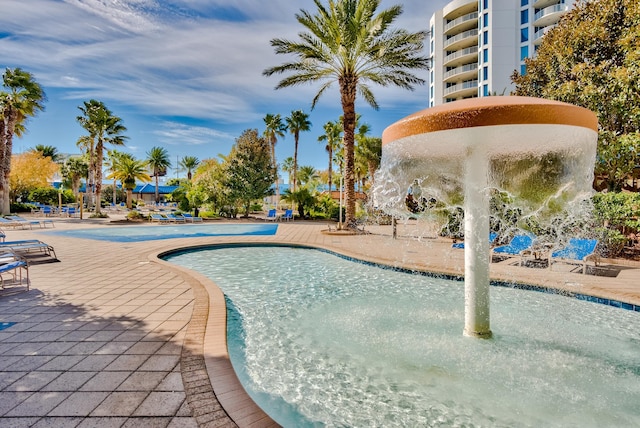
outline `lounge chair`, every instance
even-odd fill
[[[5,278],[6,274],[10,274],[14,284],[23,284],[23,272],[26,272],[26,289],[29,290],[30,283],[28,267],[28,262],[20,256],[11,252],[2,252],[0,255],[0,288],[5,289]]]
[[[25,224],[33,225],[37,224],[40,228],[47,228],[46,224],[51,224],[52,227],[55,227],[53,220],[49,219],[39,220],[30,220],[20,216],[16,215],[10,215],[5,217],[8,219],[17,222],[21,222]]]
[[[56,259],[57,259],[54,248],[50,245],[38,240],[21,240],[19,241],[7,241],[0,243],[0,252],[11,252],[23,256],[36,251],[44,253],[47,256],[51,256]]]
[[[183,213],[182,215],[184,218],[186,222],[190,222],[192,223],[199,222],[203,222],[203,218],[198,216],[193,216],[189,213]]]
[[[289,221],[287,220],[292,220],[294,219],[293,214],[293,210],[291,209],[287,209],[282,217],[282,220]]]
[[[492,249],[493,253],[502,256],[509,256],[507,257],[516,256],[520,256],[520,265],[522,265],[522,257],[526,252],[530,251],[534,242],[534,236],[527,234],[516,234],[511,240],[508,244],[499,246]]]
[[[151,214],[150,217],[150,221],[154,222],[158,222],[161,224],[166,224],[170,223],[170,219],[160,214]]]
[[[171,222],[178,223],[185,223],[186,221],[184,217],[180,215],[176,215],[172,213],[167,213],[166,216]]]
[[[276,209],[270,209],[268,212],[267,216],[265,217],[265,221],[269,220],[272,221],[276,221],[280,218],[279,217],[277,214],[277,213]]]
[[[497,239],[498,235],[497,233],[493,232],[492,231],[489,235],[489,240],[490,244],[493,244],[496,239]],[[465,249],[464,242],[458,242],[460,243],[456,243],[452,244],[452,248],[461,249]]]
[[[31,225],[25,222],[18,221],[9,219],[8,218],[0,217],[0,226],[9,227],[13,228],[14,229],[19,228],[23,229],[27,228],[31,228]]]
[[[565,247],[552,253],[549,259],[548,267],[550,268],[554,262],[561,262],[569,264],[574,264],[582,266],[582,274],[586,274],[586,265],[588,261],[593,260],[597,265],[598,256],[595,252],[598,242],[596,239],[591,239],[571,238]]]

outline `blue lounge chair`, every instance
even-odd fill
[[[158,222],[161,224],[167,224],[171,221],[168,218],[160,214],[151,214],[150,217],[150,221],[154,222]]]
[[[493,243],[496,239],[498,236],[498,234],[494,232],[491,232],[489,235],[489,240],[490,244],[494,244]],[[460,243],[456,243],[452,244],[452,248],[461,249],[465,249],[464,242],[458,242]]]
[[[270,209],[268,212],[267,216],[265,217],[265,221],[269,220],[272,221],[277,221],[279,217],[277,214],[277,213],[276,209]]]
[[[54,248],[50,245],[38,240],[21,240],[19,241],[7,241],[0,243],[0,251],[7,252],[11,252],[22,256],[35,251],[43,252],[46,256],[51,256],[55,259],[57,259]]]
[[[186,221],[184,217],[180,215],[176,215],[172,213],[165,214],[169,221],[176,223],[185,223]]]
[[[291,209],[287,209],[284,214],[282,218],[282,220],[286,220],[286,221],[295,219],[294,218],[293,215],[293,210]]]
[[[26,272],[26,289],[28,292],[30,283],[28,267],[28,262],[20,256],[11,252],[2,252],[0,255],[0,288],[5,289],[5,278],[6,274],[11,274],[14,284],[23,284],[23,272]]]
[[[534,236],[527,234],[516,234],[511,240],[508,244],[499,246],[493,248],[493,253],[502,256],[521,256],[520,263],[522,265],[522,257],[524,253],[530,250],[534,242]]]
[[[565,247],[552,253],[550,257],[548,266],[551,268],[552,264],[557,261],[569,264],[574,264],[582,266],[582,274],[586,274],[586,263],[592,259],[596,265],[598,256],[595,252],[598,242],[596,239],[590,239],[572,238]]]
[[[185,221],[194,223],[197,222],[203,222],[203,221],[202,217],[194,216],[193,216],[189,213],[183,213],[182,215],[185,219]]]

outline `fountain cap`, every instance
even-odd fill
[[[461,100],[425,109],[410,115],[396,122],[385,129],[382,136],[382,145],[407,137],[431,132],[465,128],[502,125],[551,124],[575,126],[587,128],[597,132],[598,128],[598,123],[596,115],[588,109],[562,102],[533,97],[511,96],[493,96]]]

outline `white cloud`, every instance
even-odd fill
[[[169,145],[200,145],[213,143],[217,140],[224,140],[226,143],[234,139],[235,137],[227,133],[204,127],[198,126],[191,126],[180,123],[172,122],[163,122],[160,129],[153,133],[159,138],[159,142]]]

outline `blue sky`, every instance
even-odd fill
[[[269,41],[275,37],[294,39],[302,28],[294,18],[299,9],[314,10],[313,0],[2,0],[0,4],[0,69],[19,67],[33,74],[47,94],[46,110],[27,123],[28,134],[14,141],[14,152],[25,151],[39,144],[56,146],[61,153],[78,153],[76,141],[85,131],[77,124],[78,106],[90,99],[101,100],[116,115],[122,118],[129,138],[123,150],[143,159],[152,146],[167,148],[173,161],[187,155],[205,159],[228,153],[236,137],[249,127],[264,131],[265,113],[280,113],[283,117],[300,108],[311,115],[312,131],[300,134],[299,163],[323,170],[327,168],[328,156],[318,140],[325,122],[339,118],[341,111],[337,87],[325,93],[314,110],[310,109],[311,101],[319,88],[318,84],[274,90],[281,76],[265,77],[261,74],[264,69],[284,62],[288,57],[275,55]],[[428,105],[427,85],[422,85],[412,92],[394,88],[372,87],[381,109],[374,111],[365,102],[357,102],[357,110],[372,129],[371,135],[379,136],[389,124]],[[411,31],[427,30],[431,14],[445,4],[445,0],[383,1],[381,8],[403,3],[404,11],[396,25]],[[293,154],[293,136],[289,134],[277,143],[278,162]],[[426,80],[425,70],[415,73]]]

